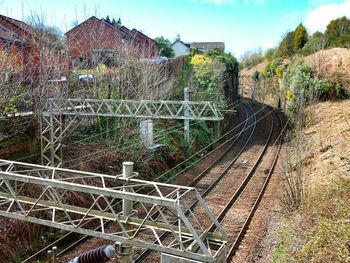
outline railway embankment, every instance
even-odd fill
[[[254,238],[259,240],[254,247],[254,251],[245,262],[350,262],[350,256],[350,154],[350,100],[342,100],[344,101],[322,102],[308,108],[304,128],[297,137],[296,132],[286,141],[281,155],[279,167],[280,178],[272,183],[253,222],[251,227],[259,225],[261,236]],[[263,208],[265,203],[270,215],[264,221],[260,220],[262,214],[267,213]],[[254,232],[250,232],[250,236],[254,236]],[[273,191],[274,184],[277,190]]]

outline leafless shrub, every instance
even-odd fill
[[[298,208],[302,203],[304,198],[305,188],[305,179],[303,161],[303,154],[304,150],[303,143],[303,139],[301,133],[298,133],[290,145],[286,150],[286,154],[283,168],[284,176],[283,195],[281,200],[284,210],[287,212],[293,211],[293,210]]]

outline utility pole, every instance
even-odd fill
[[[186,142],[189,142],[190,136],[190,124],[189,126],[190,121],[189,119],[185,119],[184,122],[184,138]],[[189,89],[190,88],[186,87],[184,89],[184,102],[187,102],[188,102],[190,98],[189,97]],[[188,103],[185,103],[184,113],[184,117],[186,118],[190,116],[189,107],[187,104]]]
[[[129,244],[121,244],[121,249],[122,263],[132,263],[132,255],[133,247]],[[123,162],[123,176],[126,180],[130,179],[133,175],[133,167],[134,163],[132,162]],[[132,214],[133,206],[133,201],[129,200],[123,199],[123,214],[126,218]],[[132,229],[131,225],[126,224],[125,227],[126,231],[128,231],[127,235],[129,236],[132,235],[129,231],[133,230]],[[124,187],[124,192],[130,192],[130,190],[127,186],[126,182],[126,187]]]

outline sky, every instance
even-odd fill
[[[184,42],[214,41],[221,41],[225,42],[227,52],[231,52],[238,58],[247,50],[259,48],[265,49],[276,46],[286,32],[293,30],[298,24],[303,23],[307,28],[310,34],[318,30],[324,31],[329,21],[333,19],[344,15],[350,17],[350,0],[206,0],[64,0],[0,0],[0,14],[7,15],[17,19],[26,21],[31,14],[38,14],[44,17],[47,24],[58,26],[64,33],[72,28],[73,21],[81,22],[93,15],[100,17],[121,18],[122,24],[130,28],[135,28],[141,30],[150,37],[164,36],[173,42],[178,34]]]

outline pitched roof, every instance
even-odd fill
[[[20,29],[26,33],[32,35],[33,37],[36,33],[36,30],[34,28],[22,21],[18,20],[2,15],[0,15],[0,19],[1,18],[16,26],[16,27]]]
[[[69,33],[75,29],[79,27],[84,24],[90,20],[99,20],[97,21],[101,20],[97,18],[98,17],[92,16],[91,17],[79,24],[75,26],[66,32],[65,31],[65,35]]]
[[[0,39],[4,40],[8,42],[17,43],[22,43],[22,44],[26,43],[26,40],[18,35],[14,32],[11,30],[0,24]]]
[[[125,29],[124,31],[122,30],[121,29],[121,28],[117,26],[112,24],[112,23],[107,21],[107,20],[103,18],[99,20],[102,22],[109,27],[110,27],[116,31],[122,34],[122,35],[126,35]]]
[[[140,35],[145,38],[153,42],[157,42],[155,40],[149,37],[140,31],[134,28],[130,31],[137,34],[138,35]]]
[[[112,28],[123,35],[124,36],[131,38],[140,38],[140,35],[143,36],[143,37],[151,40],[154,41],[154,40],[150,38],[141,32],[135,29],[130,30],[130,29],[125,26],[117,27],[119,26],[114,26],[114,25],[103,18],[101,19],[96,18],[98,17],[93,16],[78,25],[74,27],[65,33],[66,34],[78,27],[80,26],[89,20],[94,19],[105,24],[107,26]]]
[[[122,26],[121,25],[120,30],[129,35],[131,35],[131,30],[124,26]]]
[[[213,49],[225,49],[225,45],[224,42],[193,42],[191,46],[194,48],[206,50]]]
[[[188,48],[192,47],[191,46],[191,43],[187,43],[180,40],[176,40],[172,45],[174,45],[176,43],[180,43],[187,47]]]

